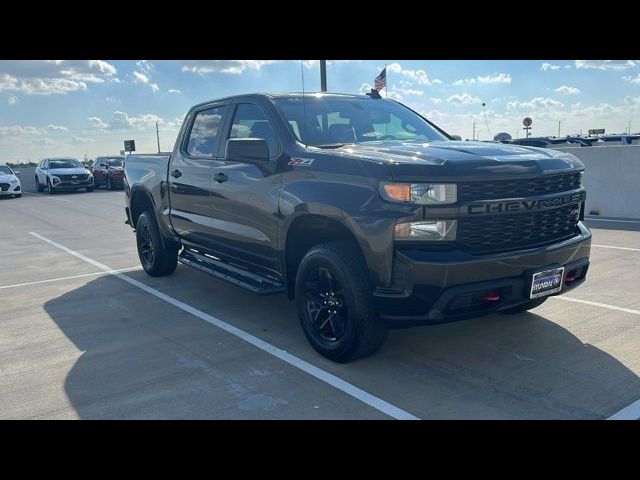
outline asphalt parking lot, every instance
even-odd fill
[[[181,265],[171,277],[150,278],[140,269],[132,230],[124,223],[123,192],[35,194],[32,176],[26,169],[22,177],[25,193],[21,199],[0,199],[0,419],[55,418],[379,419],[400,418],[441,419],[604,419],[616,415],[626,418],[639,418],[640,380],[640,223],[590,221],[594,234],[591,266],[587,282],[566,297],[554,298],[532,312],[513,316],[493,315],[450,324],[393,331],[383,349],[374,356],[346,365],[335,364],[317,355],[307,343],[297,321],[294,306],[284,296],[260,297]]]

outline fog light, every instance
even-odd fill
[[[422,221],[401,223],[396,225],[394,230],[395,238],[399,240],[434,241],[451,241],[456,239],[456,228],[457,224],[456,220],[424,220]]]

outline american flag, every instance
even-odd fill
[[[375,84],[375,90],[379,92],[382,88],[386,87],[386,66],[374,80]]]

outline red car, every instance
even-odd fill
[[[99,189],[103,184],[109,190],[123,187],[124,171],[123,164],[124,158],[120,156],[110,156],[106,157],[99,157],[95,160],[92,171],[94,178],[95,189]]]

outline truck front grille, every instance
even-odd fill
[[[3,191],[7,191],[9,189],[10,185],[9,183],[0,183],[0,190]]]
[[[553,209],[541,211],[460,219],[458,223],[457,242],[467,251],[475,253],[485,253],[495,251],[506,251],[521,248],[529,248],[563,240],[575,235],[580,213],[580,204],[575,204]]]
[[[76,181],[85,180],[88,178],[88,174],[65,174],[61,175],[57,175],[60,179],[62,181]],[[75,177],[77,178],[72,178]]]
[[[581,187],[581,173],[570,173],[572,174],[553,175],[529,179],[503,180],[484,182],[465,182],[458,184],[458,200],[463,203],[469,201],[532,197],[547,194],[557,193],[575,190]]]

